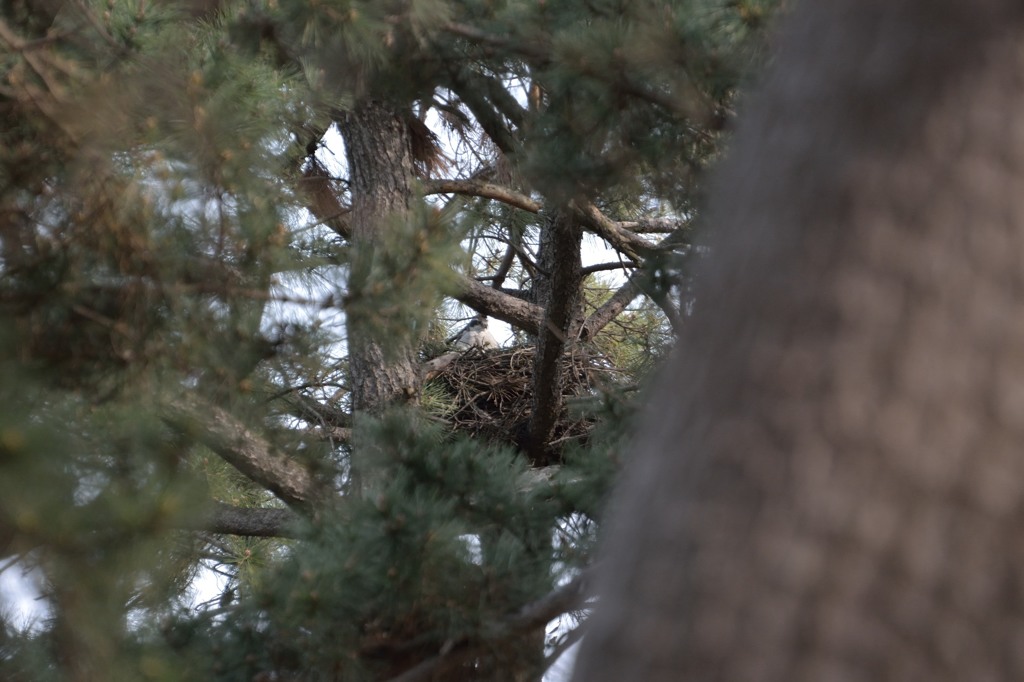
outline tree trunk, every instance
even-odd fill
[[[408,212],[411,206],[413,170],[409,132],[405,115],[377,101],[363,101],[337,121],[345,140],[352,198],[351,238],[356,260],[371,258],[373,250],[387,248],[387,238],[383,233],[389,220]],[[399,348],[390,352],[367,330],[360,328],[358,324],[349,324],[348,341],[353,410],[375,412],[394,402],[416,401],[419,383],[411,340],[398,341]]]
[[[582,280],[581,252],[582,228],[568,211],[555,210],[546,220],[541,231],[538,258],[538,271],[534,286],[534,302],[544,310],[542,322],[538,330],[537,347],[534,363],[533,394],[528,442],[528,453],[535,466],[551,465],[554,455],[548,445],[559,417],[563,410],[563,355],[574,340],[574,332],[578,328],[582,311],[580,291]]]
[[[713,192],[710,214],[720,239],[698,306],[652,408],[614,508],[600,605],[578,661],[576,680],[716,680],[1024,680],[1024,570],[1024,452],[1024,126],[1024,5],[1007,0],[966,3],[949,0],[846,0],[806,4],[792,17],[774,73],[750,108]]]

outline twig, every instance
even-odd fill
[[[545,673],[553,665],[557,662],[565,652],[582,639],[585,633],[587,625],[587,621],[585,621],[566,634],[564,638],[544,660],[543,669]]]
[[[418,682],[431,679],[432,674],[442,662],[457,655],[465,657],[474,653],[480,648],[510,639],[543,627],[553,619],[578,607],[584,603],[593,568],[584,571],[563,586],[534,601],[525,605],[516,613],[490,624],[486,624],[478,641],[467,637],[447,640],[436,655],[421,662],[394,678],[389,682]]]

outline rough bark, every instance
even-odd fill
[[[543,321],[538,332],[534,364],[533,391],[528,447],[529,453],[535,464],[545,464],[548,455],[547,446],[563,406],[562,388],[564,384],[562,355],[574,340],[580,309],[580,289],[582,281],[580,248],[582,237],[582,230],[578,222],[568,212],[556,211],[549,218],[542,231],[538,260],[540,272],[534,286],[537,303],[544,306]]]
[[[538,260],[538,274],[534,281],[535,304],[543,307],[543,317],[537,333],[537,347],[534,359],[531,414],[527,432],[527,453],[535,466],[544,466],[557,457],[548,446],[556,422],[563,409],[563,355],[573,342],[581,313],[580,290],[582,281],[580,248],[583,228],[569,211],[556,210],[547,216],[541,232]],[[540,679],[545,668],[543,627],[507,642],[491,661],[492,669],[482,668],[483,678],[497,682],[518,682]],[[538,544],[547,541],[537,538]]]
[[[279,508],[246,508],[215,502],[209,516],[196,525],[197,529],[214,533],[258,537],[297,537],[301,518],[291,510]]]
[[[1024,193],[1024,138],[1019,116],[1024,103],[1024,5],[1006,0],[965,3],[948,0],[807,2],[792,18],[777,62],[738,133],[713,195],[710,217],[720,236],[697,310],[653,405],[614,508],[600,608],[580,653],[575,680],[713,680],[1014,680],[1024,678],[1024,575],[1021,564],[1024,511]]]
[[[195,400],[182,399],[166,405],[163,414],[164,421],[180,432],[193,436],[244,475],[273,493],[284,502],[293,506],[308,506],[325,496],[325,492],[305,465],[278,451],[259,435],[222,408]]]
[[[345,140],[353,207],[350,214],[351,238],[357,257],[368,258],[373,249],[388,247],[384,231],[387,221],[408,212],[410,208],[414,167],[406,115],[380,102],[364,100],[337,121]],[[419,388],[419,378],[411,342],[406,342],[389,354],[370,333],[350,323],[348,340],[350,372],[354,410],[376,412],[390,403],[416,401]]]

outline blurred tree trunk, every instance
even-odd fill
[[[357,262],[367,263],[374,257],[373,250],[386,248],[386,230],[389,220],[397,220],[410,211],[414,170],[407,119],[402,113],[378,101],[364,101],[339,118],[338,123],[345,141],[352,193],[351,238]],[[388,339],[387,350],[380,339],[375,339],[371,329],[363,329],[357,324],[349,324],[348,335],[350,370],[354,411],[377,411],[390,403],[414,401],[418,395],[419,383],[411,339]]]
[[[615,507],[601,604],[578,661],[576,679],[591,682],[630,680],[1015,680],[1024,678],[1024,580],[1021,531],[1024,514],[1024,146],[1020,111],[1024,110],[1024,6],[1011,1],[850,1],[804,4],[784,32],[780,57],[741,127],[712,197],[711,218],[719,232],[717,256],[704,278],[699,310],[659,391]]]

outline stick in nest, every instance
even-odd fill
[[[442,385],[455,403],[451,416],[452,429],[498,442],[513,442],[517,432],[530,417],[535,346],[519,346],[512,348],[486,352],[475,350],[447,359],[431,378]],[[577,351],[563,357],[563,396],[571,398],[594,395],[596,373],[610,371],[607,360],[584,351]],[[559,443],[574,439],[584,439],[590,431],[591,420],[571,418],[564,404],[554,434],[554,442]]]

